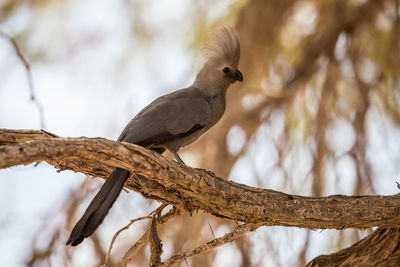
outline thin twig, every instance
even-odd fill
[[[111,251],[113,247],[113,245],[116,239],[120,233],[128,229],[134,223],[141,220],[147,219],[151,219],[154,217],[148,216],[145,216],[141,217],[131,220],[129,224],[128,224],[124,227],[117,231],[114,235],[110,244],[107,254],[106,253],[105,265],[102,266],[108,266],[109,262],[109,256]]]
[[[158,215],[156,216],[161,217],[161,213],[163,209],[167,206],[169,205],[162,203],[164,204],[162,204],[156,209],[149,214],[149,216]]]
[[[31,70],[31,66],[30,64],[21,51],[16,41],[10,36],[1,30],[0,31],[0,37],[4,37],[3,38],[8,40],[12,45],[15,51],[18,58],[20,59],[24,66],[27,74],[29,90],[30,90],[30,99],[36,106],[38,110],[39,116],[40,126],[43,130],[44,129],[46,128],[44,116],[43,106],[42,105],[36,97]]]
[[[246,223],[236,227],[234,231],[230,233],[228,233],[221,237],[208,242],[190,251],[184,252],[179,253],[173,256],[166,261],[156,266],[161,267],[161,266],[165,267],[174,265],[187,259],[187,258],[206,253],[208,251],[215,248],[225,244],[233,241],[237,239],[246,233],[254,230],[263,225],[259,224]]]
[[[208,224],[212,234],[213,238],[216,239],[214,232],[209,222]]]
[[[150,227],[148,227],[148,228],[142,236],[125,254],[122,259],[122,260],[119,265],[121,267],[125,267],[131,261],[138,251],[141,248],[148,242],[148,238],[150,233]],[[169,220],[179,215],[180,213],[179,209],[174,208],[162,216],[157,218],[157,224],[163,224],[167,222]]]

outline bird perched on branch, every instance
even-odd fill
[[[215,33],[211,41],[204,49],[205,62],[197,74],[194,82],[190,87],[176,91],[158,98],[138,113],[129,123],[123,131],[118,139],[120,141],[136,144],[161,153],[167,150],[173,154],[178,162],[184,163],[177,153],[179,149],[193,142],[220,120],[225,110],[226,102],[226,92],[229,86],[237,81],[243,82],[242,73],[237,69],[240,57],[240,45],[237,33],[229,28],[223,28]],[[101,223],[119,195],[126,181],[130,176],[130,172],[119,167],[114,169],[81,218],[74,227],[66,245],[76,246],[93,233]]]

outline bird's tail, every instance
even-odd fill
[[[89,205],[81,219],[78,222],[73,229],[69,238],[66,244],[67,245],[71,244],[73,246],[80,244],[84,239],[92,234],[96,229],[100,225],[122,190],[124,184],[130,175],[129,171],[119,168],[115,168],[100,190]]]

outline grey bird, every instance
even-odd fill
[[[240,43],[237,33],[229,28],[222,28],[214,34],[210,42],[204,49],[205,61],[197,74],[194,82],[190,87],[176,91],[158,98],[138,113],[129,123],[119,137],[118,141],[136,144],[161,153],[167,150],[173,154],[177,161],[184,164],[177,153],[179,149],[193,142],[220,120],[225,110],[226,104],[226,93],[229,86],[237,81],[243,82],[242,73],[237,69],[240,57]],[[93,233],[102,222],[122,190],[125,182],[130,176],[130,172],[120,168],[115,168],[110,175],[90,204],[82,217],[75,226],[66,244],[76,246]]]

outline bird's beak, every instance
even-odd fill
[[[234,74],[234,79],[237,81],[243,82],[243,76],[241,72],[237,69],[235,73]]]

